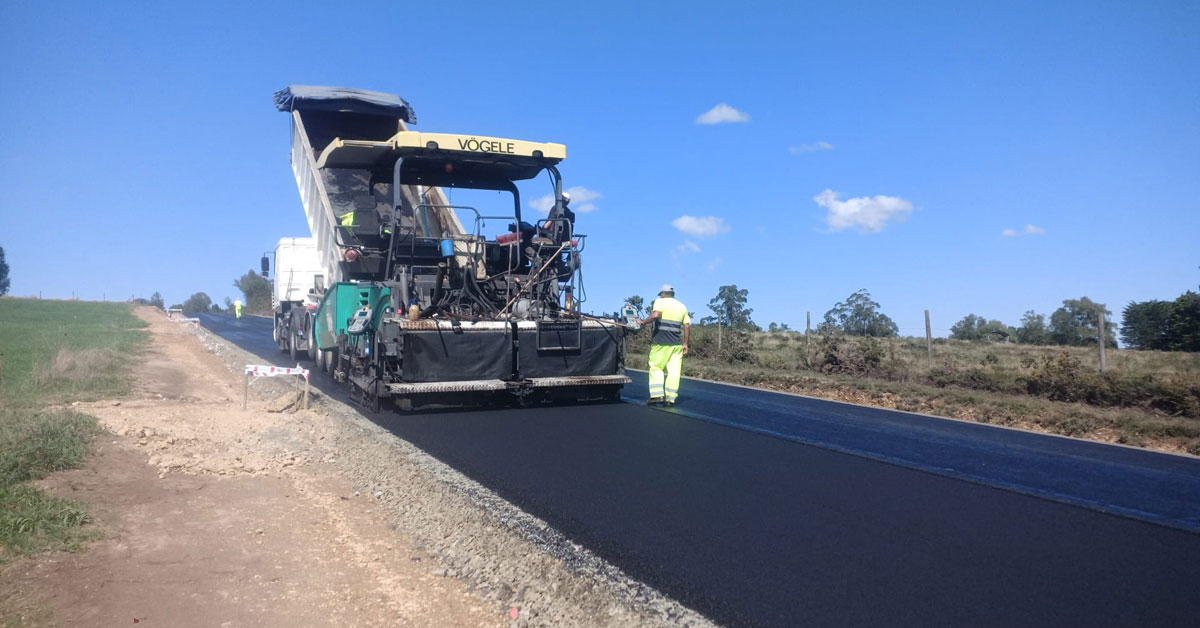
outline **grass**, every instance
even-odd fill
[[[77,550],[81,541],[94,537],[94,533],[81,527],[89,521],[86,506],[78,502],[47,495],[30,484],[30,480],[40,479],[50,472],[77,467],[85,460],[90,441],[98,429],[95,418],[66,410],[26,414],[3,410],[0,414],[0,564],[18,556],[44,549]]]
[[[123,362],[140,351],[146,339],[145,323],[132,314],[131,306],[123,303],[66,301],[2,298],[0,302],[0,407],[30,407],[120,396],[129,390],[128,367]]]
[[[133,315],[128,304],[2,298],[0,302],[0,563],[41,550],[74,550],[96,534],[85,527],[89,519],[85,504],[47,495],[29,483],[55,471],[79,467],[86,458],[91,440],[100,431],[93,417],[60,407],[71,402],[117,397],[129,391],[129,362],[146,343],[145,323]]]
[[[935,339],[932,365],[924,338],[868,339],[812,335],[807,351],[802,332],[731,334],[726,329],[721,350],[716,350],[716,330],[694,326],[691,352],[685,364],[685,375],[891,408],[1200,455],[1200,354],[1121,350],[1108,350],[1108,372],[1100,374],[1096,347],[1051,347]],[[645,338],[631,336],[628,363],[635,368],[645,368]]]

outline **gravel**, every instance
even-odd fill
[[[712,626],[709,620],[635,579],[564,536],[543,521],[523,511],[476,482],[368,420],[353,407],[313,389],[309,402],[316,419],[299,439],[294,431],[288,439],[289,460],[312,461],[343,475],[356,487],[353,498],[370,498],[389,518],[391,527],[416,539],[433,576],[462,579],[482,598],[510,614],[512,627],[638,626]],[[295,411],[295,383],[283,378],[253,378],[249,391],[256,403],[279,412]],[[193,332],[235,373],[260,359],[200,327]]]

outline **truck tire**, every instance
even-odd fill
[[[315,338],[315,322],[312,316],[307,316],[306,319],[307,325],[306,325],[308,341],[307,351],[309,360],[316,363],[319,357],[319,352]]]
[[[287,343],[289,356],[292,361],[298,361],[298,354],[294,337],[290,332],[284,335],[288,336],[286,340]]]

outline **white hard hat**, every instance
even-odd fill
[[[567,192],[562,192],[562,197],[564,204],[568,204],[570,202],[571,198],[570,194]]]
[[[660,290],[659,294],[668,293],[674,293],[674,289],[672,285],[668,284],[663,284]]]

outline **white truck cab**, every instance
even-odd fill
[[[274,338],[282,351],[289,352],[294,358],[300,353],[309,351],[308,340],[311,327],[311,320],[325,287],[325,278],[315,239],[311,237],[286,237],[279,240],[274,252],[275,264],[275,273],[272,297],[275,323]]]

